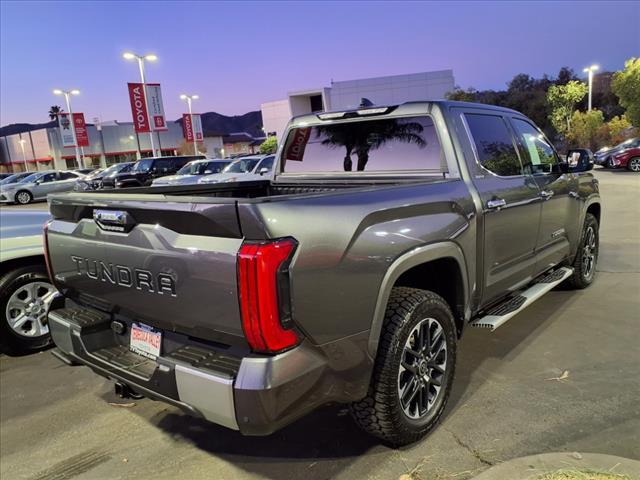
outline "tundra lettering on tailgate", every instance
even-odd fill
[[[85,276],[94,280],[100,281],[123,287],[133,287],[141,291],[162,295],[168,294],[176,298],[176,280],[173,276],[166,273],[162,273],[154,274],[150,271],[138,268],[131,268],[123,265],[119,265],[72,255],[71,259],[76,264],[77,272],[80,276]]]

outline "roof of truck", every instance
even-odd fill
[[[356,112],[361,110],[387,108],[391,109],[395,112],[405,110],[401,113],[411,114],[412,113],[419,114],[429,112],[432,106],[436,105],[443,109],[447,109],[452,107],[469,108],[481,108],[485,110],[490,110],[520,114],[521,113],[509,108],[487,104],[469,102],[442,100],[428,100],[423,101],[413,101],[392,105],[374,105],[350,109],[345,109],[311,113],[293,117],[291,121],[291,125],[298,126],[304,126],[305,123],[317,123],[320,118],[321,121],[320,115],[327,115],[344,112],[345,113]],[[376,118],[372,116],[369,118]]]

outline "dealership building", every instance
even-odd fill
[[[74,147],[63,147],[58,126],[0,137],[0,171],[5,172],[32,171],[54,169],[73,169],[77,167]],[[116,163],[131,161],[152,155],[148,133],[136,133],[132,122],[122,122],[112,121],[99,124],[88,124],[87,129],[90,146],[82,148],[83,167],[107,167]],[[175,155],[183,140],[182,125],[176,122],[167,122],[167,131],[153,132],[156,149],[160,149],[164,156]],[[224,155],[225,134],[206,135],[204,141],[208,156],[217,157]]]
[[[331,86],[289,93],[286,99],[261,104],[264,129],[271,135],[276,135],[280,140],[290,118],[295,116],[317,112],[353,109],[359,106],[362,98],[366,98],[377,105],[391,105],[412,101],[444,99],[447,92],[453,91],[455,83],[452,69],[428,72],[344,81],[332,81]]]

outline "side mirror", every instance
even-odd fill
[[[258,173],[261,175],[263,175],[270,172],[269,168],[265,167],[264,167],[260,169]]]
[[[594,165],[594,157],[592,152],[588,149],[572,149],[567,152],[566,161],[561,165],[563,173],[575,173],[589,171],[593,169]]]
[[[34,182],[36,184],[34,185],[39,185],[43,182],[39,179]]]

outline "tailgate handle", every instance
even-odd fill
[[[136,225],[136,223],[132,216],[126,211],[109,210],[99,209],[93,209],[93,218],[100,228],[107,231],[128,232]]]

